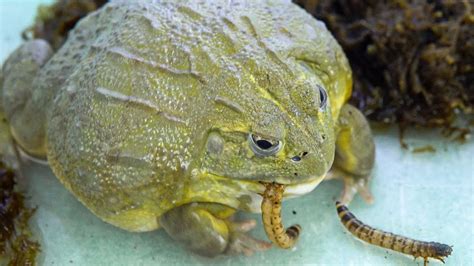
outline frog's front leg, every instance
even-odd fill
[[[160,219],[160,224],[172,238],[179,242],[187,248],[203,256],[212,257],[222,254],[230,254],[243,253],[248,255],[255,251],[265,250],[271,247],[271,243],[258,240],[246,235],[246,232],[252,229],[256,225],[255,221],[247,221],[239,223],[230,221],[230,217],[234,214],[235,210],[224,205],[212,203],[192,203],[174,208],[163,215]]]
[[[342,108],[336,127],[336,151],[335,160],[332,168],[326,179],[337,178],[343,179],[344,183],[344,189],[340,200],[347,205],[353,198],[356,193],[360,194],[366,202],[371,203],[373,199],[368,187],[369,178],[374,165],[375,153],[375,147],[369,124],[363,114],[357,109],[351,105],[345,104]]]
[[[49,91],[37,90],[38,86],[37,75],[43,66],[51,57],[53,52],[47,41],[36,39],[24,43],[9,56],[2,68],[2,79],[0,91],[1,108],[9,124],[10,130],[16,141],[26,152],[37,157],[44,157],[46,152],[45,149],[45,108],[49,103],[42,105],[37,104],[38,99],[43,99]],[[36,99],[37,102],[32,102]]]

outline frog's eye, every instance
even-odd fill
[[[253,134],[249,134],[248,139],[251,148],[254,153],[258,156],[264,157],[269,156],[271,156],[275,154],[280,150],[282,145],[280,141],[273,141],[264,139],[258,136]]]
[[[319,86],[317,86],[319,90],[320,100],[320,108],[323,109],[326,107],[327,103],[327,99],[328,97],[327,92],[323,87],[318,85]]]

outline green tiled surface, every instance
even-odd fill
[[[47,167],[28,162],[24,170],[25,178],[21,183],[29,198],[29,204],[39,207],[31,222],[35,233],[42,245],[42,252],[39,258],[40,265],[120,265],[217,264],[232,265],[249,264],[254,265],[269,264],[298,265],[302,263],[324,265],[423,265],[421,260],[415,261],[402,255],[358,242],[340,226],[333,204],[334,199],[339,195],[342,185],[337,181],[324,182],[311,193],[303,197],[290,200],[284,204],[284,224],[299,223],[303,228],[302,236],[296,248],[291,251],[283,251],[275,248],[269,251],[251,256],[222,257],[210,260],[196,256],[184,250],[171,240],[164,231],[144,233],[129,233],[104,223],[94,216],[65,190]],[[446,265],[474,265],[474,187],[474,141],[460,145],[441,137],[435,132],[411,130],[405,140],[414,148],[429,144],[436,148],[436,152],[416,154],[400,148],[396,128],[376,130],[377,159],[372,188],[376,201],[370,207],[357,197],[351,205],[351,209],[359,218],[376,227],[421,239],[443,242],[454,246],[453,255],[447,259]],[[31,22],[37,4],[44,1],[26,1],[0,0],[0,61],[20,43],[19,33]],[[266,238],[261,225],[252,233],[259,238]],[[240,218],[251,217],[260,219],[258,215],[242,214]],[[430,265],[439,265],[438,261]]]

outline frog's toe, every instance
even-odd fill
[[[243,254],[247,256],[250,256],[254,254],[254,252],[264,251],[270,249],[272,245],[272,243],[265,241],[257,239],[241,231],[236,230],[232,232],[229,240],[229,243],[225,252],[227,254],[232,255]]]
[[[242,233],[248,232],[254,228],[256,227],[257,223],[255,219],[247,219],[249,220],[239,221],[240,222],[232,221],[230,224],[230,226],[234,231],[239,232],[244,232]]]
[[[371,204],[375,201],[369,187],[369,177],[357,177],[347,176],[343,178],[344,183],[344,187],[340,197],[341,202],[347,205],[351,202],[355,195],[358,193],[366,203]]]

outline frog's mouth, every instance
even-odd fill
[[[315,176],[301,181],[297,183],[291,183],[287,179],[281,180],[277,178],[274,180],[245,180],[228,178],[223,176],[213,174],[208,172],[200,175],[196,170],[195,178],[201,177],[198,182],[191,182],[189,191],[193,192],[189,199],[196,201],[213,201],[246,211],[257,213],[261,213],[261,205],[264,193],[266,189],[266,185],[271,183],[281,185],[285,188],[282,194],[282,200],[301,196],[311,192],[324,179],[324,175],[320,176]],[[204,193],[198,193],[194,191],[202,192]]]
[[[238,187],[238,191],[234,191],[234,198],[237,194],[237,198],[244,196],[250,197],[250,200],[247,204],[243,209],[244,210],[257,213],[262,211],[260,206],[263,198],[263,196],[268,184],[272,184],[284,186],[284,191],[282,194],[282,200],[298,197],[309,193],[315,189],[324,178],[324,175],[311,178],[299,183],[277,182],[281,180],[271,181],[263,181],[231,180]],[[227,181],[230,179],[222,179]]]

